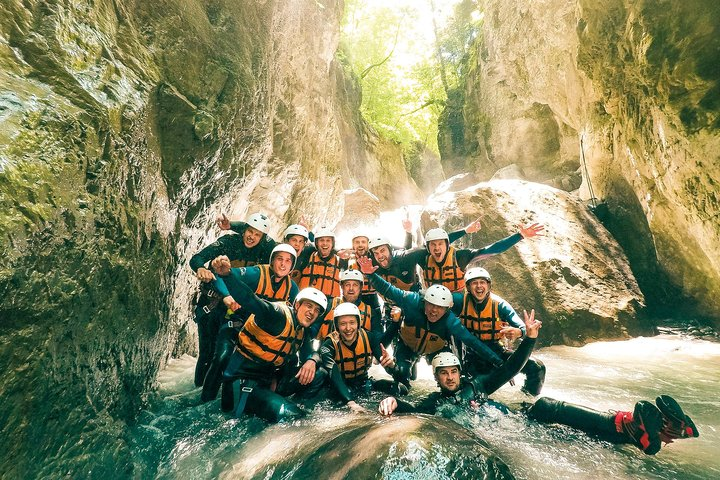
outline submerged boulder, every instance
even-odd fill
[[[278,478],[366,479],[371,478],[465,478],[514,479],[507,465],[471,432],[460,427],[453,421],[437,417],[417,416],[402,416],[385,419],[362,417],[358,418],[346,417],[350,421],[342,422],[336,417],[326,423],[321,421],[312,425],[274,426],[248,441],[238,455],[239,460],[219,478],[267,479]]]
[[[544,323],[541,339],[546,343],[582,344],[593,339],[612,339],[653,332],[653,328],[640,313],[644,300],[622,249],[585,204],[570,194],[544,185],[520,181],[501,180],[474,185],[459,192],[444,192],[431,197],[422,215],[424,230],[440,225],[448,231],[457,230],[476,218],[481,218],[482,228],[478,233],[464,237],[457,244],[472,248],[480,248],[518,231],[518,226],[537,222],[545,226],[545,236],[523,240],[507,252],[476,262],[487,268],[493,277],[492,290],[509,301],[519,313],[524,309],[534,308]]]

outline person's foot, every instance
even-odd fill
[[[649,402],[645,401],[636,402],[634,412],[618,412],[615,419],[616,427],[618,432],[623,432],[632,440],[634,444],[646,454],[653,455],[659,451],[661,447],[660,431],[663,426],[663,417],[661,412],[656,406]]]
[[[662,395],[656,398],[656,403],[662,415],[663,423],[660,434],[661,440],[666,443],[670,443],[675,439],[679,439],[699,436],[699,431],[690,417],[685,414],[680,406],[675,399],[668,395]]]

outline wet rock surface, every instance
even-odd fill
[[[712,0],[631,2],[626,0],[525,2],[480,1],[484,16],[481,32],[467,66],[466,87],[453,118],[461,118],[464,136],[441,152],[449,173],[472,170],[483,180],[489,180],[497,171],[514,164],[518,178],[545,183],[571,192],[579,187],[582,198],[590,198],[587,179],[581,180],[580,139],[595,196],[607,202],[608,216],[606,224],[625,251],[650,307],[659,307],[659,315],[689,306],[688,314],[720,319],[720,263],[720,205],[717,186],[720,181],[720,126],[717,106],[720,101],[719,48],[720,5]]]
[[[476,218],[481,218],[482,227],[479,232],[465,237],[456,243],[467,248],[480,248],[518,231],[518,225],[541,223],[546,229],[545,236],[525,239],[506,252],[475,262],[487,269],[492,276],[492,290],[505,299],[519,312],[534,308],[543,323],[541,342],[580,345],[592,340],[626,338],[631,335],[652,334],[654,327],[642,314],[644,299],[621,248],[608,231],[583,203],[570,194],[544,185],[514,180],[500,180],[475,185],[460,191],[439,193],[430,197],[422,214],[423,229],[439,226],[451,231],[461,228]]]

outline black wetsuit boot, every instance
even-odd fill
[[[637,402],[633,412],[603,412],[577,405],[544,397],[539,399],[527,411],[528,417],[544,423],[556,423],[570,426],[607,441],[618,444],[633,443],[647,454],[655,454],[660,448],[660,430],[662,426],[662,416],[658,408],[648,402],[643,401]]]
[[[537,396],[541,391],[545,380],[546,368],[543,362],[531,358],[530,357],[521,371],[526,377],[522,390],[532,396]]]
[[[237,339],[238,330],[234,328],[225,326],[221,328],[218,334],[213,360],[206,374],[201,395],[201,401],[206,402],[216,399],[223,377],[223,373],[234,350]]]

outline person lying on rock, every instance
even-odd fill
[[[453,311],[468,330],[501,358],[507,360],[512,353],[500,342],[504,339],[513,340],[525,336],[525,326],[515,310],[502,298],[491,292],[491,277],[488,271],[479,267],[471,267],[464,274],[465,291],[453,293]],[[533,396],[539,395],[544,382],[546,369],[541,361],[529,358],[520,372],[527,376],[522,390]],[[462,357],[463,371],[471,377],[489,372],[493,367],[482,360],[471,349]]]
[[[570,426],[615,444],[633,444],[647,454],[655,454],[660,450],[662,442],[669,443],[676,439],[700,436],[698,429],[673,398],[665,394],[656,399],[656,406],[647,401],[636,402],[633,412],[625,411],[604,413],[578,405],[543,397],[527,408],[526,413],[529,418],[545,423],[556,423]],[[483,375],[476,376],[469,380],[461,375],[460,360],[451,352],[443,352],[433,359],[432,366],[440,391],[432,393],[415,405],[393,397],[387,397],[380,402],[378,410],[383,416],[395,413],[419,413],[434,414],[443,406],[457,406],[477,411],[486,403],[506,413],[507,408],[488,399],[489,395],[519,372],[532,351],[541,325],[540,321],[534,319],[534,311],[529,315],[524,311],[526,331],[525,337],[518,348],[500,368]]]
[[[502,364],[502,359],[486,345],[468,331],[451,310],[453,304],[452,293],[443,285],[432,285],[424,293],[408,292],[392,286],[374,272],[379,268],[373,265],[369,258],[363,257],[358,259],[361,270],[370,280],[380,294],[398,305],[404,311],[404,318],[392,323],[386,333],[391,335],[399,331],[396,353],[397,366],[393,375],[394,379],[409,388],[410,379],[414,379],[413,368],[421,356],[434,357],[438,352],[449,349],[448,342],[452,335],[477,353],[480,358],[497,367]]]
[[[255,213],[249,217],[247,222],[235,222],[239,234],[230,234],[221,236],[214,242],[193,255],[188,263],[201,282],[200,291],[196,298],[194,319],[198,326],[199,351],[194,380],[196,386],[201,386],[213,358],[217,335],[226,311],[219,297],[211,286],[215,276],[209,263],[219,256],[226,256],[233,267],[249,266],[267,262],[276,242],[267,235],[270,227],[268,217],[260,213]],[[217,218],[219,224],[226,224],[230,229],[230,222],[224,214]]]
[[[395,371],[395,359],[385,350],[384,345],[388,338],[376,332],[369,331],[360,326],[361,312],[354,303],[342,303],[335,307],[333,319],[334,329],[324,340],[319,351],[313,358],[319,365],[318,370],[333,388],[333,392],[354,412],[365,411],[355,400],[358,395],[367,394],[372,390],[383,391],[387,393],[397,393],[396,383],[387,379],[375,380],[369,377],[368,373],[374,358],[389,374]]]
[[[227,256],[221,256],[213,260],[211,265],[216,274],[213,285],[219,294],[227,310],[217,337],[214,356],[203,383],[201,398],[205,402],[215,399],[221,384],[222,374],[236,345],[239,331],[251,313],[239,305],[234,298],[240,294],[240,283],[247,285],[260,298],[270,301],[294,303],[298,292],[298,286],[288,277],[296,258],[296,250],[288,244],[278,244],[273,250],[270,257],[270,264],[247,267],[233,268]]]
[[[233,411],[237,417],[247,412],[272,422],[304,416],[304,411],[286,397],[293,394],[304,393],[313,397],[325,379],[316,373],[316,362],[310,359],[299,359],[297,353],[307,342],[312,342],[312,337],[306,332],[327,308],[327,296],[313,287],[302,289],[298,294],[292,307],[284,302],[273,302],[260,298],[244,283],[238,282],[235,300],[251,314],[238,335],[238,342],[223,373],[223,382],[238,384],[238,397],[231,397],[225,392],[232,392],[232,388],[223,388],[221,407],[223,411]]]
[[[335,330],[335,325],[334,321],[335,309],[340,304],[348,302],[356,306],[360,313],[360,325],[364,330],[382,333],[381,319],[379,316],[379,310],[373,310],[370,306],[365,304],[361,295],[364,279],[364,275],[358,270],[344,270],[340,272],[341,295],[332,299],[330,303],[330,307],[323,319],[316,338],[321,341],[325,339],[329,334]]]

